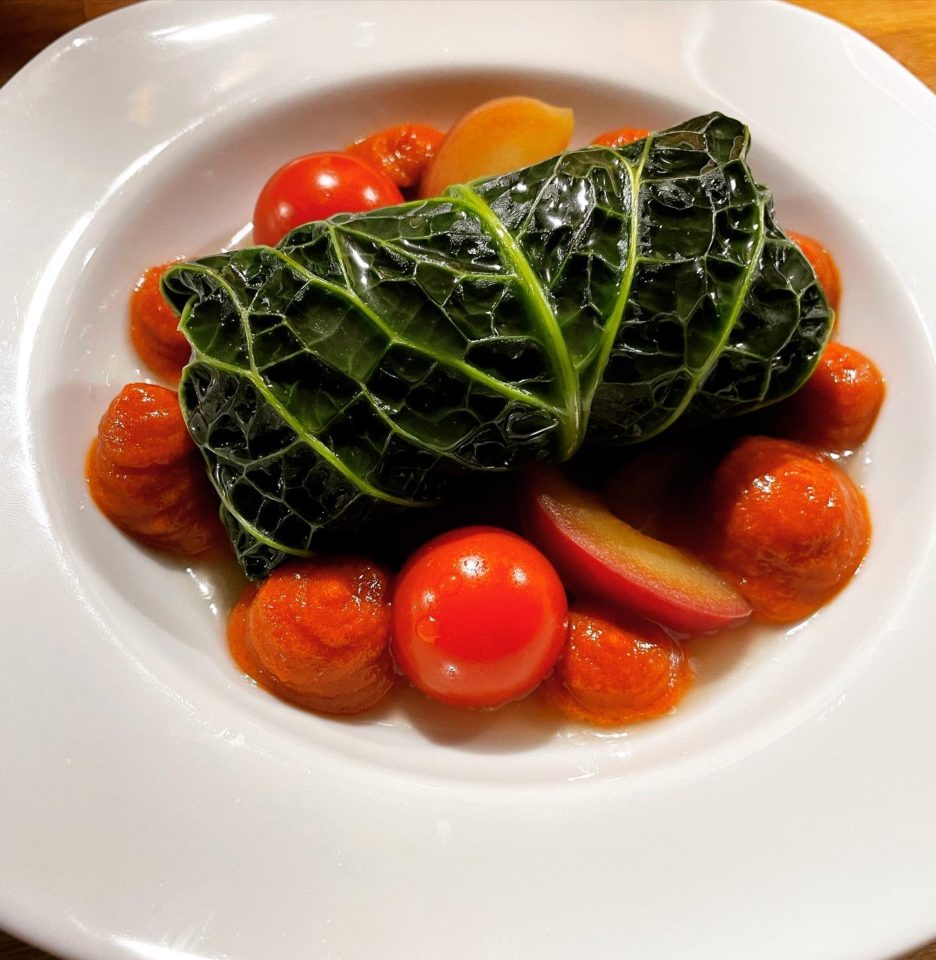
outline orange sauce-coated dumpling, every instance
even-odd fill
[[[833,341],[827,345],[814,372],[804,386],[794,395],[776,406],[771,412],[771,426],[780,435],[815,446],[825,451],[842,451],[854,449],[866,439],[876,420],[885,397],[885,384],[880,372],[872,360],[857,350]]]
[[[383,172],[397,187],[404,189],[416,186],[434,157],[444,137],[443,133],[436,128],[423,124],[406,123],[386,128],[356,141],[347,148],[346,152],[367,162]]]
[[[626,146],[648,136],[650,131],[644,128],[623,127],[607,131],[597,136],[591,141],[592,145],[597,145],[618,148]]]
[[[845,586],[866,554],[870,538],[870,524],[865,497],[846,473],[814,449],[794,442],[756,436],[742,439],[719,466],[712,485],[710,504],[711,515],[704,551],[710,562],[735,583],[753,608],[753,618],[772,623],[790,623],[813,614]]]
[[[178,383],[181,372],[191,355],[191,346],[178,328],[179,320],[162,296],[160,285],[162,276],[173,263],[167,263],[148,268],[139,279],[130,297],[130,329],[131,339],[137,353],[151,371],[174,384]]]
[[[829,305],[833,310],[838,311],[841,298],[841,280],[837,265],[831,254],[820,241],[812,237],[793,231],[786,231],[788,238],[797,244],[811,265],[824,292]]]
[[[147,546],[187,556],[197,556],[223,547],[228,541],[218,516],[218,503],[207,478],[202,458],[188,435],[175,392],[155,384],[135,383],[126,385],[110,404],[102,419],[85,463],[90,495],[100,510],[121,530]]]
[[[230,615],[228,633],[232,653],[239,666],[262,686],[283,699],[316,711],[331,714],[352,714],[366,710],[384,698],[393,685],[394,675],[389,650],[390,623],[389,576],[383,569],[367,561],[350,558],[295,560],[276,569],[259,587],[250,584]]]
[[[645,621],[626,622],[620,614],[593,604],[571,610],[569,638],[552,674],[540,687],[540,695],[546,703],[570,718],[599,726],[618,726],[660,716],[676,705],[691,684],[691,670],[680,646],[656,625]]]

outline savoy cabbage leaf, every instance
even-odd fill
[[[770,194],[755,181],[747,165],[748,130],[739,121],[711,113],[619,149],[588,146],[521,170],[452,187],[442,197],[311,223],[289,233],[276,248],[256,247],[177,265],[164,277],[163,290],[194,350],[179,389],[189,431],[202,451],[239,559],[250,577],[263,577],[287,554],[308,555],[324,537],[355,531],[390,510],[443,503],[479,471],[510,471],[535,461],[562,462],[586,442],[631,443],[657,435],[682,417],[708,421],[756,409],[793,393],[809,376],[830,333],[833,317],[809,263],[775,223]]]

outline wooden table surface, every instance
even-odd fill
[[[838,20],[857,30],[876,43],[902,63],[936,93],[936,0],[790,0],[795,4]],[[16,70],[60,35],[88,20],[129,4],[135,0],[0,0],[0,84],[9,78]],[[56,960],[48,955],[0,932],[0,960]],[[908,956],[903,960],[936,960],[936,942]],[[933,905],[933,925],[936,929],[936,904]],[[882,916],[879,923],[886,925],[888,917]]]

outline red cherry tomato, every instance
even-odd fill
[[[389,178],[366,162],[344,153],[328,152],[305,155],[293,160],[278,169],[265,184],[257,201],[254,214],[254,241],[259,244],[275,245],[291,229],[311,221],[325,219],[337,213],[354,213],[403,202],[403,198],[399,190]]]
[[[568,633],[568,608],[565,592],[555,569],[537,549],[517,535],[493,527],[470,527],[449,532],[427,543],[411,557],[398,578],[393,599],[393,627],[391,651],[399,667],[418,688],[431,697],[455,706],[494,707],[526,695],[547,675],[558,658]]]

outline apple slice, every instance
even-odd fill
[[[448,186],[482,177],[500,174],[545,160],[565,150],[570,142],[574,121],[572,110],[553,106],[529,97],[511,96],[491,100],[470,111],[451,127],[424,175],[420,185],[419,196],[424,197],[439,196]]]
[[[521,514],[525,534],[551,559],[570,589],[603,598],[673,630],[691,634],[738,624],[748,618],[752,610],[744,598],[709,566],[684,551],[641,533],[610,513],[598,496],[577,488],[552,468],[536,468],[527,475],[522,495]]]

